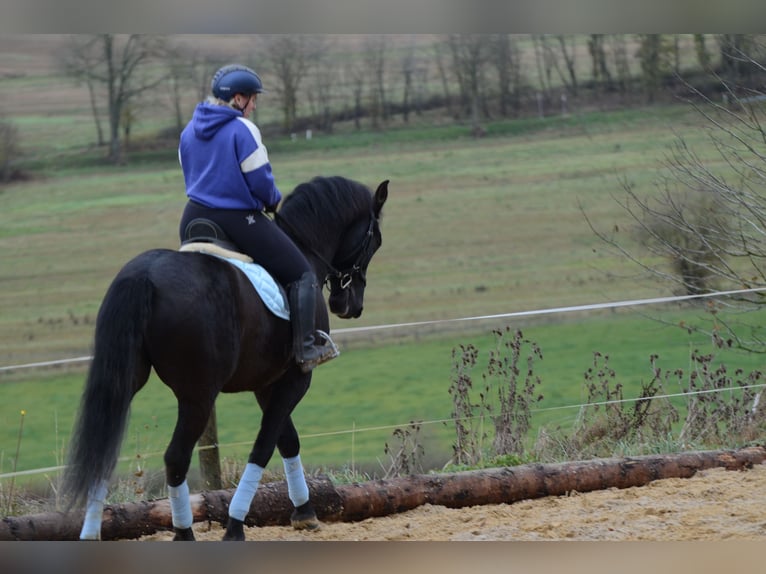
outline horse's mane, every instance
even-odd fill
[[[308,244],[320,244],[325,240],[322,231],[340,226],[345,227],[361,216],[372,212],[373,196],[366,186],[356,181],[339,176],[315,177],[311,181],[300,184],[283,200],[277,221],[284,219],[288,224],[290,233],[300,234],[300,238]]]

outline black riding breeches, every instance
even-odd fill
[[[304,272],[313,271],[307,259],[288,236],[268,217],[264,213],[256,211],[225,210],[208,208],[193,201],[188,201],[181,218],[179,233],[182,242],[184,238],[184,231],[189,222],[197,218],[204,218],[212,220],[220,226],[236,246],[269,272],[281,284],[285,287],[301,278]]]

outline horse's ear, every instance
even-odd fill
[[[376,217],[379,217],[381,211],[383,206],[387,199],[388,193],[388,186],[389,180],[385,180],[380,183],[374,195],[375,202],[374,211]]]

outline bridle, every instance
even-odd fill
[[[300,240],[293,227],[282,217],[278,213],[274,213],[274,219],[279,221],[280,225],[290,231],[293,239],[318,259],[327,267],[328,271],[321,285],[326,286],[332,291],[333,281],[337,283],[341,290],[347,289],[351,284],[355,275],[359,277],[363,284],[366,285],[366,272],[363,264],[369,250],[374,234],[376,219],[374,213],[370,212],[370,222],[362,242],[344,259],[353,262],[346,264],[327,261],[314,247]]]
[[[333,280],[337,281],[341,290],[347,289],[353,280],[354,275],[358,275],[363,285],[366,285],[366,270],[365,259],[369,260],[368,253],[374,234],[376,219],[373,213],[370,213],[370,222],[366,232],[362,241],[349,255],[345,260],[354,261],[348,265],[336,264],[341,270],[330,264],[328,266],[329,271],[324,280],[324,285],[329,285],[331,290]]]

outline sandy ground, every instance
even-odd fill
[[[286,527],[246,528],[246,540],[377,541],[645,541],[766,540],[766,465],[757,465],[748,471],[730,471],[715,469],[699,472],[693,478],[658,480],[646,486],[620,490],[613,489],[504,504],[457,509],[428,505],[400,514],[352,523],[324,523],[319,531],[305,532]],[[218,524],[195,524],[195,535],[198,540],[220,540],[224,531]],[[164,532],[142,538],[144,540],[172,540],[172,534]]]

